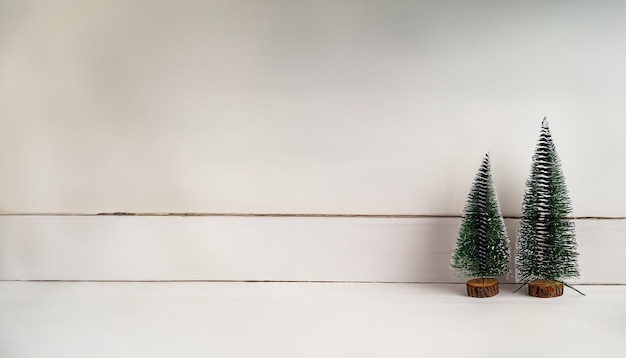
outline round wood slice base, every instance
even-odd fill
[[[494,296],[498,294],[499,290],[498,280],[494,278],[478,278],[476,279],[472,279],[466,282],[467,292],[468,296],[472,297],[483,298],[490,297]]]
[[[561,296],[563,295],[563,283],[555,281],[547,280],[534,280],[528,284],[529,292],[528,290],[530,296],[544,298],[549,298]]]

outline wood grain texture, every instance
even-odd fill
[[[563,295],[564,286],[563,283],[554,281],[546,280],[534,280],[528,283],[528,294],[531,296],[541,298],[551,298],[558,297]]]
[[[477,278],[475,279],[471,279],[466,282],[467,293],[469,297],[484,298],[493,297],[499,293],[499,284],[497,279],[491,278]]]
[[[50,216],[1,216],[0,221],[0,280],[208,280],[414,282],[466,282],[466,278],[455,277],[448,267],[460,220],[456,218],[361,218],[299,217],[218,217]],[[580,257],[581,279],[572,283],[597,283],[626,284],[626,272],[621,255],[626,249],[623,234],[626,230],[626,221],[618,220],[576,220]],[[514,239],[518,220],[506,219],[510,238]],[[511,278],[503,278],[500,282],[511,282]]]

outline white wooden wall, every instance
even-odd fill
[[[467,192],[484,152],[491,154],[496,186],[504,215],[517,217],[542,117],[548,117],[573,200],[580,249],[581,283],[626,283],[626,271],[621,263],[626,225],[624,145],[626,78],[626,11],[622,2],[367,1],[142,1],[138,0],[72,1],[1,0],[0,5],[0,211],[0,280],[253,280],[437,282],[456,281],[447,267]],[[159,215],[172,213],[220,214],[188,217]],[[143,216],[94,216],[114,212],[136,213]],[[509,219],[507,225],[513,240],[518,220]]]

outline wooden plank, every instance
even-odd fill
[[[455,278],[448,267],[459,224],[459,218],[349,218],[309,217],[147,217],[89,216],[85,217],[63,216],[1,216],[0,221],[0,280],[229,280],[427,282],[465,282],[465,278]],[[626,230],[626,220],[578,220],[577,225],[582,283],[626,283],[626,267],[622,266],[621,254],[626,248],[623,234]],[[513,240],[518,220],[506,219],[509,235]]]
[[[0,337],[2,356],[13,358],[97,358],[246,357],[301,358],[316,357],[398,357],[528,357],[528,349],[521,348],[513,338],[520,337],[529,342],[540,342],[542,356],[559,357],[594,357],[601,346],[603,358],[623,358],[626,351],[624,316],[625,286],[585,286],[586,298],[567,289],[563,297],[547,300],[530,297],[521,292],[512,295],[513,285],[502,285],[500,294],[487,300],[466,297],[464,285],[255,283],[27,283],[1,282],[0,287]]]
[[[496,186],[504,214],[517,216],[542,117],[547,114],[572,195],[576,216],[626,216],[626,167],[618,165],[626,153],[623,137],[626,113],[620,83],[626,82],[626,55],[621,34],[626,33],[622,2],[580,2],[556,6],[523,6],[521,2],[413,1],[369,0],[325,7],[311,1],[292,6],[275,0],[189,1],[184,7],[173,1],[151,2],[149,12],[141,0],[111,0],[89,7],[73,1],[0,1],[0,212],[206,212],[424,214],[459,214],[482,155],[490,150]],[[589,55],[580,56],[581,45]]]

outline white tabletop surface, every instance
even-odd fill
[[[466,357],[626,357],[626,286],[577,286],[588,295],[584,297],[568,289],[561,298],[543,299],[530,297],[522,290],[514,294],[515,285],[501,285],[500,294],[490,299],[468,298],[463,284],[304,283],[186,282],[137,283],[111,282],[0,282],[0,356],[8,358],[137,357]]]

